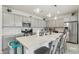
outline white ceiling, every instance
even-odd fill
[[[79,9],[79,5],[57,5],[56,7],[53,5],[6,5],[9,7],[19,10],[24,11],[24,12],[32,14],[43,18],[47,17],[47,14],[50,13],[51,13],[52,17],[60,15],[64,15],[65,14],[75,12],[73,11],[77,10],[78,7]],[[42,11],[39,13],[35,13],[33,10],[37,8],[38,8]],[[61,13],[57,14],[57,12],[58,11]]]

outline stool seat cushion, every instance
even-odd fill
[[[17,41],[11,41],[9,44],[9,46],[13,47],[11,48],[16,48],[21,47],[21,44]]]
[[[47,54],[47,53],[49,50],[49,48],[44,46],[42,47],[41,47],[33,52],[36,54]]]

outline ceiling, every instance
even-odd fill
[[[79,5],[7,5],[7,7],[9,7],[19,10],[23,11],[27,13],[31,14],[44,18],[51,18],[57,16],[66,14],[71,13],[78,9],[79,7]],[[36,9],[39,8],[40,12],[39,13],[35,13],[34,10]],[[51,16],[52,17],[47,17],[47,16],[50,12]],[[50,15],[49,14],[49,16],[50,16]]]

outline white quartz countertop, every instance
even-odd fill
[[[24,46],[28,49],[33,47],[36,46],[43,45],[44,43],[56,40],[61,34],[62,36],[62,33],[53,33],[50,35],[45,35],[47,36],[43,35],[45,36],[39,36],[35,35],[29,36],[19,37],[15,38]]]

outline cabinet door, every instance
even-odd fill
[[[37,27],[37,20],[33,19],[31,19],[31,27]]]
[[[31,27],[35,27],[34,20],[33,18],[31,21]]]
[[[43,27],[46,27],[46,21],[43,21]]]
[[[58,27],[64,27],[64,21],[62,20],[56,20],[56,22],[55,26]]]
[[[77,16],[71,16],[70,22],[71,21],[77,21]]]
[[[41,27],[41,21],[39,20],[37,20],[37,25],[36,23],[37,27]]]
[[[55,27],[56,23],[55,25],[55,20],[49,20],[48,22],[48,26],[51,27]]]
[[[30,23],[30,18],[26,17],[23,17],[23,22],[28,23]]]
[[[22,16],[16,15],[15,16],[15,26],[22,26],[22,18],[23,20]]]
[[[46,22],[45,21],[41,21],[41,27],[46,27]]]
[[[3,13],[3,26],[14,26],[14,15],[13,14]]]

